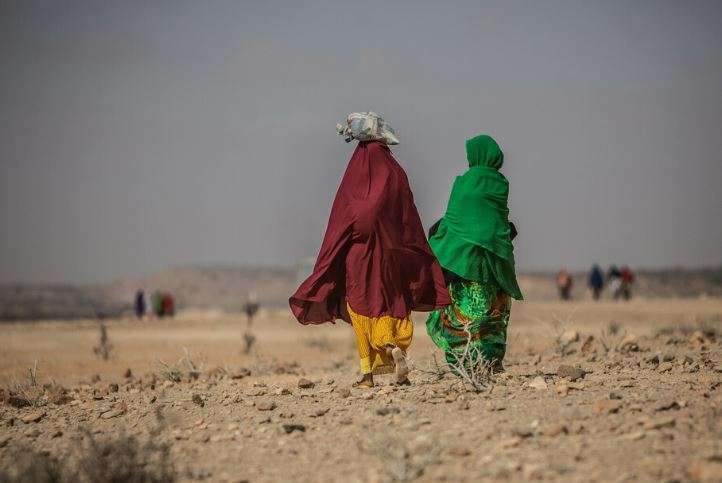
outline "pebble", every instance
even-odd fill
[[[471,451],[467,447],[463,446],[452,446],[448,451],[449,454],[454,456],[461,457],[465,457],[470,455]]]
[[[321,408],[314,411],[309,415],[312,417],[321,417],[328,413],[330,409],[331,408]]]
[[[672,417],[659,417],[644,421],[644,428],[650,430],[654,429],[658,429],[670,427],[674,427],[676,424],[676,418]]]
[[[295,431],[304,432],[306,431],[306,426],[302,424],[296,423],[286,423],[288,424],[283,424],[282,427],[285,433],[289,434]]]
[[[298,387],[300,388],[307,389],[312,388],[316,385],[311,381],[305,378],[300,378],[298,381]]]
[[[501,450],[508,449],[517,447],[521,444],[522,440],[523,439],[517,436],[515,436],[510,438],[503,440],[499,443],[499,449],[503,449]]]
[[[562,434],[568,434],[569,431],[566,425],[562,424],[552,424],[542,429],[541,433],[546,436],[554,437],[558,436]]]
[[[205,407],[205,403],[202,397],[198,394],[194,394],[192,397],[192,402],[197,405],[201,407]]]
[[[681,408],[680,404],[676,400],[672,399],[667,399],[657,403],[654,407],[654,411],[658,412],[660,411],[673,410],[677,410]]]
[[[593,408],[593,412],[596,414],[609,414],[618,412],[622,405],[619,401],[607,399],[602,399],[594,403]]]
[[[267,401],[260,401],[256,404],[256,408],[260,411],[270,411],[274,410],[277,406],[275,402],[273,401],[265,400]]]
[[[671,362],[663,362],[657,367],[657,371],[661,373],[668,372],[669,370],[670,372],[673,367]]]
[[[397,414],[401,412],[399,408],[394,406],[385,406],[376,409],[376,414],[379,415],[383,416],[391,414]]]
[[[521,438],[526,438],[531,437],[535,434],[534,433],[532,429],[526,426],[519,426],[512,429],[512,435],[517,436]]]
[[[43,411],[34,411],[20,418],[26,424],[38,422],[47,414]]]
[[[574,367],[567,365],[560,365],[558,368],[556,373],[558,377],[566,378],[573,382],[584,377],[586,373],[582,368],[578,367]]]

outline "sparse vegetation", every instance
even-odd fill
[[[83,449],[78,449],[71,457],[60,460],[28,448],[20,448],[16,450],[15,465],[8,470],[0,472],[0,483],[69,483],[73,482],[102,483],[169,483],[175,481],[176,477],[175,471],[170,459],[169,449],[167,445],[155,443],[153,438],[142,444],[135,437],[123,436],[107,440],[97,440],[92,434],[85,432]]]
[[[167,363],[162,360],[158,359],[157,360],[158,365],[160,366],[159,373],[163,378],[173,382],[180,382],[185,379],[190,380],[195,380],[203,373],[203,364],[196,364],[192,358],[189,350],[183,347],[184,355],[176,363],[172,364]]]
[[[108,336],[106,324],[102,318],[99,318],[98,322],[99,332],[99,341],[98,346],[94,347],[94,353],[100,357],[104,360],[109,360],[111,352],[113,348],[112,344],[110,344]]]

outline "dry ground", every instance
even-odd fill
[[[252,354],[242,354],[244,317],[210,313],[186,313],[173,320],[138,322],[131,320],[107,320],[111,357],[106,362],[93,353],[100,333],[96,321],[2,324],[0,330],[0,397],[0,474],[18,469],[17,450],[30,448],[71,463],[81,458],[90,441],[108,441],[124,435],[167,445],[171,462],[180,481],[438,481],[520,480],[607,481],[722,481],[722,372],[722,299],[674,300],[592,303],[524,302],[513,305],[505,373],[498,376],[479,394],[467,391],[452,374],[438,374],[431,362],[432,346],[424,331],[424,314],[416,314],[416,336],[409,357],[414,361],[413,387],[396,389],[382,377],[374,390],[350,389],[357,367],[351,330],[346,326],[300,327],[283,311],[266,311],[256,319],[253,330],[257,340]],[[36,360],[37,366],[37,387],[26,379]],[[562,365],[581,368],[585,374],[568,374]],[[299,388],[301,378],[311,380],[313,387]],[[34,405],[23,408],[24,398]]]

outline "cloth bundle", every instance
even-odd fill
[[[400,144],[395,132],[388,122],[372,111],[367,112],[354,112],[348,115],[345,126],[341,124],[337,124],[337,133],[345,137],[345,141],[349,142],[354,139],[361,141],[378,141],[390,145],[395,145]]]

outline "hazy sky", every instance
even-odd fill
[[[615,262],[644,266],[722,264],[722,3],[718,1],[611,0],[587,1],[280,1],[0,1],[0,6],[0,281],[97,281],[145,275],[164,267],[181,264],[236,263],[288,264],[317,252],[337,185],[354,146],[335,135],[335,126],[349,111],[375,109],[394,124],[402,143],[393,150],[408,173],[424,223],[428,226],[443,213],[452,180],[465,169],[464,139],[485,130],[495,136],[506,153],[504,172],[511,182],[511,216],[521,231],[515,249],[519,269],[530,270]]]

